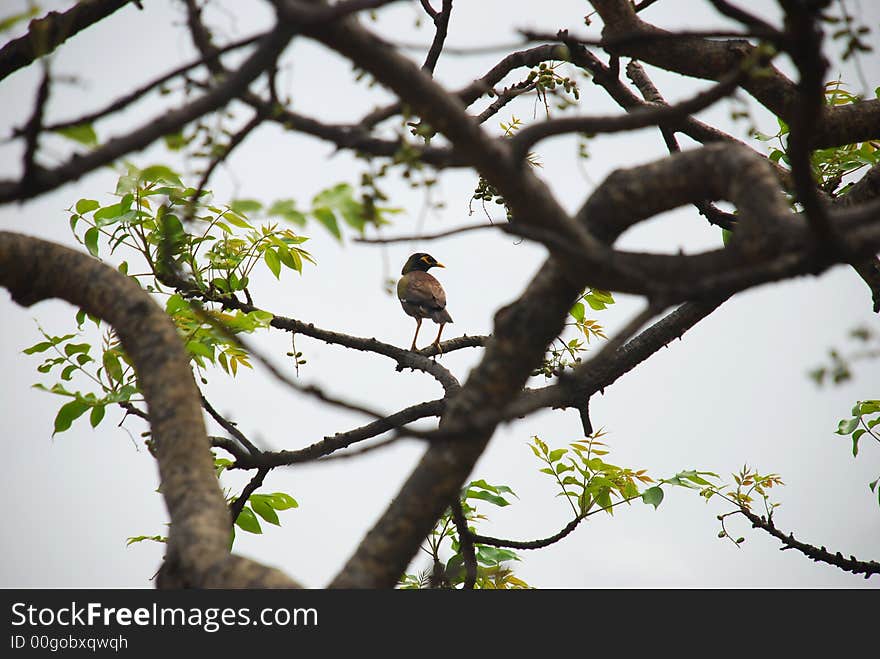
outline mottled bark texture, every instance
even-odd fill
[[[111,324],[134,365],[140,388],[148,406],[151,431],[159,467],[161,488],[171,520],[166,561],[163,571],[164,585],[202,587],[296,586],[292,580],[279,572],[229,554],[228,547],[231,528],[230,515],[217,480],[203,419],[199,395],[190,369],[189,360],[172,322],[149,295],[128,278],[87,255],[46,241],[9,232],[0,232],[0,284],[8,289],[16,302],[26,307],[45,299],[60,298]]]

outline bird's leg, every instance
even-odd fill
[[[442,354],[442,350],[440,346],[440,339],[445,323],[441,323],[438,332],[437,336],[434,342],[433,341],[433,346],[437,349],[440,354]]]
[[[417,338],[420,328],[422,320],[420,317],[416,317],[416,321],[417,325],[416,330],[411,347],[411,351],[415,351],[417,350],[416,346],[416,342]]]

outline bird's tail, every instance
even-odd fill
[[[437,310],[432,310],[430,315],[432,320],[436,323],[440,324],[453,323],[453,320],[449,313],[444,309]]]

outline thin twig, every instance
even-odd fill
[[[245,487],[239,497],[232,501],[229,506],[233,525],[246,504],[248,499],[263,483],[264,478],[269,472],[270,468],[259,468],[257,472]]]
[[[464,561],[465,571],[466,576],[463,585],[463,589],[473,589],[475,585],[477,574],[477,566],[474,542],[474,535],[468,527],[466,518],[463,511],[460,501],[456,498],[450,506],[453,518],[459,538],[459,551]]]

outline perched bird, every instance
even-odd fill
[[[446,295],[439,281],[426,271],[433,267],[445,267],[428,253],[415,253],[409,257],[401,271],[402,276],[397,283],[397,294],[404,312],[415,318],[417,324],[411,350],[416,351],[416,341],[423,318],[429,318],[440,325],[438,333],[433,345],[439,349],[440,338],[444,325],[453,321],[446,309]]]

